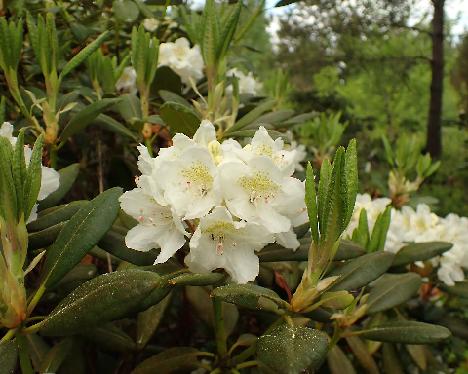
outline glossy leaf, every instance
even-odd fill
[[[80,209],[64,226],[60,232],[53,246],[48,249],[43,271],[43,283],[45,287],[51,287],[55,284],[86,255],[89,250],[94,247],[109,229],[117,216],[119,209],[118,197],[123,193],[121,188],[113,188],[104,192]]]
[[[320,331],[305,327],[282,325],[257,339],[257,359],[276,373],[292,374],[296,374],[308,369],[315,370],[320,366],[327,353],[328,345],[328,338],[326,334]]]
[[[162,278],[156,273],[134,269],[129,269],[101,275],[83,284],[77,288],[64,299],[60,303],[41,324],[41,335],[63,336],[83,332],[84,325],[88,328],[126,316],[144,309],[143,302],[155,289],[163,286]]]
[[[279,313],[281,308],[288,308],[288,303],[283,300],[272,290],[252,284],[229,284],[229,285],[218,287],[213,290],[212,296],[218,298],[223,301],[237,305],[248,309],[269,311]]]

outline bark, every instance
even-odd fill
[[[441,130],[442,124],[442,105],[443,91],[444,69],[444,6],[445,0],[432,0],[434,10],[432,22],[432,56],[431,67],[432,73],[430,91],[430,100],[427,127],[427,137],[426,150],[435,158],[440,158],[442,151],[442,134]]]

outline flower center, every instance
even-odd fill
[[[205,196],[212,186],[213,182],[213,178],[209,171],[208,167],[202,163],[198,162],[199,163],[194,163],[188,168],[183,169],[181,173],[185,180],[186,187],[189,189],[195,189],[200,196]]]
[[[224,241],[226,240],[226,236],[231,232],[235,230],[234,224],[230,222],[224,221],[218,221],[203,230],[203,232],[209,235],[212,240],[216,243],[216,252],[219,256],[223,253]]]
[[[249,193],[250,197],[250,202],[253,203],[257,201],[262,200],[267,203],[272,198],[274,198],[276,194],[279,190],[280,186],[271,180],[268,175],[262,172],[257,172],[251,176],[244,176],[239,179],[239,184]]]
[[[268,145],[264,144],[260,144],[255,147],[255,151],[257,155],[266,156],[272,158],[273,156],[273,148]]]

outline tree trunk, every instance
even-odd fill
[[[442,150],[442,135],[441,131],[442,113],[443,84],[444,76],[444,6],[445,0],[432,0],[434,10],[432,22],[432,57],[431,66],[432,72],[430,92],[430,101],[427,126],[427,137],[426,150],[430,153],[432,157],[436,158],[440,157]]]

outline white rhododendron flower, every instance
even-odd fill
[[[144,146],[139,146],[138,166],[142,174],[137,179],[137,188],[124,194],[120,199],[122,209],[135,218],[139,223],[127,234],[126,241],[128,247],[145,251],[155,248],[162,248],[157,263],[167,261],[189,239],[188,229],[192,233],[186,262],[190,269],[197,272],[209,272],[218,268],[224,268],[236,282],[243,283],[253,280],[258,274],[258,259],[255,253],[267,244],[275,241],[286,247],[294,249],[300,246],[293,228],[307,222],[307,215],[304,199],[304,183],[293,177],[294,165],[294,151],[284,150],[282,139],[272,140],[264,128],[259,129],[251,143],[243,147],[233,139],[218,143],[215,128],[209,121],[203,121],[192,138],[182,134],[175,134],[172,147],[161,149],[157,157],[152,158]]]
[[[200,47],[197,45],[191,48],[190,43],[186,38],[182,37],[173,42],[161,43],[159,50],[159,65],[169,66],[173,70],[180,76],[183,83],[189,86],[191,80],[195,82],[203,77],[204,62],[202,57]]]
[[[224,268],[238,283],[245,283],[255,279],[259,271],[259,260],[254,251],[260,251],[265,245],[274,241],[273,236],[261,226],[243,221],[234,221],[229,211],[224,207],[219,206],[214,208],[213,212],[201,219],[196,231],[190,241],[190,252],[185,261],[192,271],[200,273],[206,273],[219,268]]]
[[[452,285],[456,282],[464,280],[464,274],[463,269],[468,269],[468,218],[450,214],[444,218],[433,213],[427,205],[421,203],[414,209],[406,205],[399,210],[392,208],[390,225],[384,250],[396,253],[407,243],[420,243],[436,241],[448,242],[453,244],[452,248],[445,252],[436,259],[431,262],[438,267],[437,273],[440,280],[448,285]],[[372,200],[369,194],[358,195],[352,219],[346,231],[346,236],[351,237],[353,231],[358,226],[359,214],[362,209],[366,209],[369,221],[369,228],[372,229],[379,214],[383,212],[386,206],[390,203],[390,199],[382,198]]]
[[[292,219],[302,215],[304,208],[304,184],[296,178],[285,176],[281,169],[277,167],[271,159],[265,156],[258,156],[251,159],[246,163],[236,162],[228,162],[221,165],[219,171],[220,187],[229,210],[239,218],[265,226],[272,233],[286,233],[293,227]]]
[[[55,170],[46,166],[42,166],[41,173],[42,173],[41,180],[41,185],[38,196],[38,201],[44,200],[48,196],[59,188],[59,173]],[[4,122],[0,128],[0,136],[7,138],[14,147],[16,143],[17,138],[13,136],[13,132],[14,128],[9,122]],[[32,150],[29,146],[25,145],[24,150],[24,155],[26,164],[29,165],[32,153]],[[37,204],[32,209],[30,216],[27,221],[28,222],[34,221],[37,217]]]
[[[115,89],[120,93],[127,93],[136,94],[137,92],[136,81],[137,77],[135,69],[132,67],[125,67],[122,74],[117,81],[115,85]]]
[[[232,68],[227,72],[227,76],[232,76],[238,79],[239,89],[239,94],[245,94],[256,95],[260,93],[263,87],[263,85],[255,79],[252,72],[249,72],[247,75],[242,71],[236,68]],[[230,86],[227,92],[232,92],[232,88]]]
[[[181,220],[175,215],[170,206],[161,206],[149,195],[141,188],[136,188],[123,194],[119,200],[123,210],[137,220],[138,224],[127,233],[125,240],[128,247],[140,251],[148,251],[153,248],[161,248],[161,251],[154,263],[161,263],[165,262],[180,248],[184,245],[186,232]]]
[[[154,32],[158,27],[159,26],[159,22],[157,19],[153,18],[145,18],[142,23],[145,29],[150,32]]]

